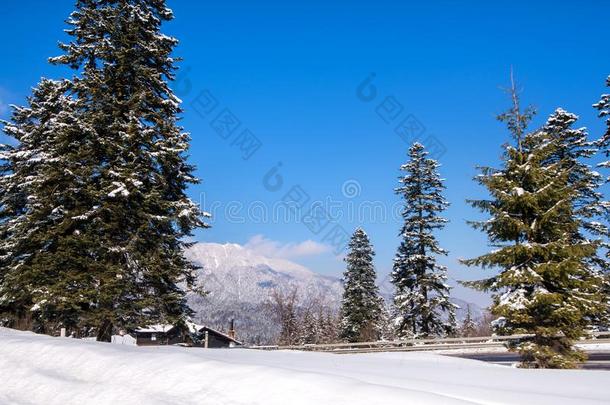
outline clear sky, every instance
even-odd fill
[[[523,89],[523,101],[537,106],[539,124],[558,106],[578,114],[593,136],[600,136],[603,126],[591,106],[605,90],[604,81],[610,70],[609,4],[602,1],[421,2],[389,1],[202,1],[168,0],[177,17],[164,30],[181,41],[175,55],[183,58],[181,78],[173,87],[184,102],[184,127],[193,135],[191,159],[204,183],[191,189],[191,195],[214,214],[212,229],[196,233],[199,241],[243,243],[300,262],[321,273],[339,275],[344,265],[333,253],[331,230],[350,231],[360,225],[367,230],[377,251],[376,265],[381,279],[389,272],[401,222],[390,213],[398,200],[393,192],[410,140],[417,139],[438,152],[451,206],[445,215],[452,221],[438,237],[451,256],[442,260],[450,269],[450,280],[475,279],[485,272],[460,266],[457,259],[476,255],[488,249],[485,237],[467,226],[464,221],[481,217],[464,200],[486,194],[472,181],[477,165],[496,165],[507,133],[493,117],[506,108],[508,100],[499,87],[507,85],[511,64]],[[46,57],[58,55],[57,41],[65,39],[63,22],[73,9],[73,0],[2,2],[2,60],[0,67],[0,117],[8,118],[8,104],[21,103],[41,76],[58,78],[69,73],[46,63]],[[306,210],[316,200],[326,201],[328,224],[320,230],[323,221],[307,225],[293,219],[273,220],[273,211],[287,194],[292,200],[307,196]],[[481,303],[487,299],[459,286],[454,295]],[[227,114],[240,126],[225,125]],[[264,176],[280,162],[279,171]],[[372,87],[361,83],[372,76]]]

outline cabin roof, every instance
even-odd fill
[[[208,326],[202,325],[197,324],[191,321],[186,321],[185,323],[190,333],[199,333],[207,331],[224,338],[239,345],[243,345],[243,343],[235,339],[224,333],[212,328]],[[158,325],[151,325],[135,329],[135,333],[166,333],[170,331],[176,327],[175,325],[167,324],[160,324]]]
[[[187,326],[191,332],[198,332],[198,333],[206,331],[206,330],[222,337],[239,345],[242,345],[242,342],[239,341],[222,332],[219,331],[204,325],[199,325],[190,321],[187,321]]]
[[[164,333],[168,332],[176,326],[173,325],[168,324],[164,325],[150,325],[146,327],[142,327],[135,329],[136,334],[137,333]]]

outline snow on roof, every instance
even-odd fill
[[[189,320],[185,322],[187,328],[190,333],[200,333],[205,329],[213,333],[223,337],[241,346],[243,343],[235,339],[224,333],[212,328],[208,326],[202,325],[197,324]],[[176,326],[169,324],[164,325],[152,325],[135,329],[135,333],[164,333],[168,332]]]
[[[239,345],[243,345],[243,343],[233,338],[226,334],[214,329],[208,327],[204,327],[207,329],[212,332],[221,336]]]
[[[240,345],[242,345],[242,343],[224,333],[205,325],[199,325],[191,321],[187,321],[186,324],[188,328],[191,333],[196,333],[201,332],[205,329],[216,334],[221,336],[231,341]]]
[[[171,330],[174,326],[175,325],[166,324],[164,325],[152,325],[135,329],[135,332],[142,333],[165,333]]]

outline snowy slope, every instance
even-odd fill
[[[573,404],[585,405],[608,403],[608,372],[522,370],[426,353],[392,353],[345,355],[305,352],[270,352],[241,349],[190,349],[175,347],[139,348],[41,336],[0,328],[0,404],[7,404],[171,404],[267,405],[282,404],[331,404],[335,405],[410,404]]]
[[[266,301],[265,294],[261,294],[261,290],[270,290],[274,288],[287,289],[293,286],[298,287],[305,295],[318,294],[333,296],[340,294],[341,284],[339,279],[320,275],[302,266],[288,260],[268,258],[236,244],[199,243],[190,248],[186,253],[188,258],[195,263],[203,267],[200,273],[200,279],[216,300],[237,300],[255,303]]]

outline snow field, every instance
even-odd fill
[[[176,347],[161,347],[145,348],[48,337],[0,328],[0,404],[209,404],[213,405],[278,404],[348,404],[353,405],[368,404],[597,404],[608,403],[608,372],[587,371],[521,370],[428,353],[384,353],[349,355],[286,351],[270,352],[242,349],[188,349]]]

